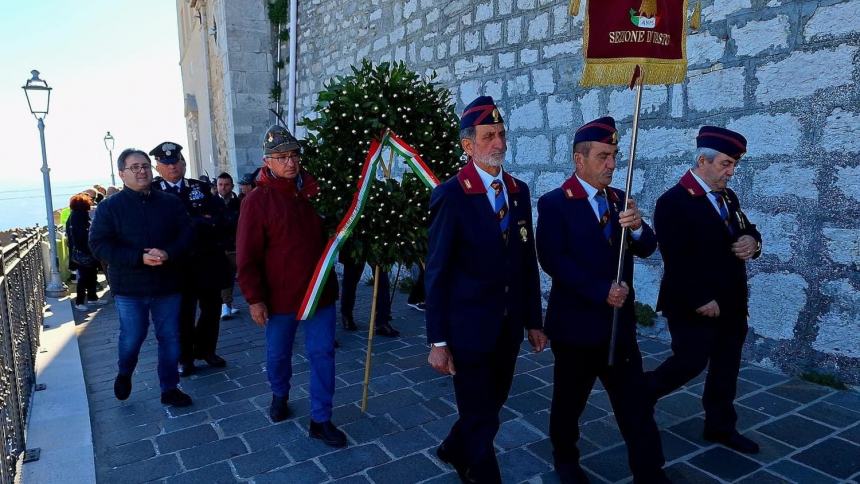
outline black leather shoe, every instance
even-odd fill
[[[161,393],[161,403],[167,405],[178,407],[186,407],[192,405],[192,398],[177,388]]]
[[[202,358],[210,367],[221,368],[226,367],[226,361],[218,355],[213,353],[213,354],[206,356]]]
[[[358,328],[352,316],[353,315],[342,314],[342,324],[345,330],[350,331],[354,331],[358,330]]]
[[[748,454],[756,454],[760,452],[759,445],[750,439],[743,436],[735,430],[727,434],[723,434],[705,431],[702,437],[707,441],[720,444],[741,453]]]
[[[132,379],[130,375],[124,375],[118,374],[115,380],[114,387],[114,392],[117,399],[122,401],[127,399],[130,395],[132,388]]]
[[[400,336],[400,332],[393,327],[390,323],[386,322],[386,323],[380,325],[376,327],[375,334],[378,336],[390,337],[394,338]]]
[[[187,363],[179,363],[178,369],[180,377],[187,377],[192,375],[196,372],[196,368],[193,362]]]
[[[318,423],[311,420],[309,427],[309,437],[321,440],[327,445],[333,447],[345,447],[347,444],[346,434],[340,430],[333,424],[329,421]]]
[[[272,401],[269,412],[271,420],[276,423],[286,420],[292,415],[288,405],[288,397],[278,397],[273,395]]]
[[[446,443],[443,441],[436,451],[437,456],[441,461],[454,467],[458,475],[462,482],[474,482],[469,476],[468,471],[468,467],[465,462],[458,458]]]
[[[661,468],[655,472],[640,476],[638,475],[634,475],[633,484],[671,484],[672,482]]]
[[[590,480],[585,472],[578,463],[564,463],[556,462],[554,466],[555,470],[559,477],[560,482],[564,484],[589,484]]]

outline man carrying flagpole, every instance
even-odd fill
[[[633,303],[633,256],[648,257],[656,250],[657,242],[653,231],[643,220],[634,200],[629,198],[629,209],[622,211],[624,192],[609,186],[616,165],[618,137],[613,117],[604,117],[587,123],[576,131],[574,138],[574,173],[562,186],[543,195],[538,201],[537,252],[542,267],[553,280],[546,314],[546,329],[555,358],[553,395],[550,418],[550,433],[556,470],[563,483],[583,483],[589,480],[579,464],[579,418],[585,407],[596,378],[600,379],[609,396],[622,435],[627,445],[630,467],[636,484],[669,482],[662,469],[664,461],[659,433],[653,417],[653,405],[641,397],[646,391],[641,355],[637,344]],[[617,352],[613,365],[607,363],[614,310],[619,310],[619,324],[616,336]],[[621,243],[629,243],[629,250],[625,252],[621,282],[615,282],[617,249]],[[628,241],[622,241],[622,227],[631,231]]]

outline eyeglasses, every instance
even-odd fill
[[[152,164],[139,164],[137,165],[132,165],[124,168],[124,170],[130,171],[134,174],[139,174],[139,173],[152,170]]]
[[[296,153],[295,154],[279,156],[270,156],[266,158],[276,161],[279,163],[284,165],[290,162],[294,164],[298,164],[301,160],[301,155]]]

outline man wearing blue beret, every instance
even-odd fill
[[[528,338],[535,351],[542,351],[547,343],[542,331],[540,283],[535,250],[529,189],[525,183],[504,171],[502,167],[507,147],[503,119],[491,97],[481,96],[467,106],[461,118],[461,144],[469,160],[459,173],[433,190],[430,205],[429,251],[425,269],[427,338],[431,346],[428,362],[439,372],[452,375],[459,417],[436,452],[441,461],[453,465],[464,482],[499,483],[501,478],[493,444],[499,425],[499,413],[508,396],[524,329],[528,329]]]
[[[658,199],[655,210],[655,225],[664,267],[657,307],[667,318],[674,353],[655,370],[647,374],[655,400],[670,393],[701,373],[707,365],[708,371],[702,400],[705,412],[704,438],[744,453],[756,454],[760,449],[755,442],[739,434],[736,429],[737,416],[733,405],[742,349],[747,332],[748,300],[746,262],[761,255],[761,235],[741,210],[738,197],[727,185],[746,150],[746,139],[738,133],[714,126],[703,126],[699,131],[694,165],[679,182]]]
[[[556,470],[563,483],[583,483],[589,480],[579,464],[579,418],[585,407],[596,378],[600,379],[609,396],[621,432],[627,444],[630,468],[636,484],[669,482],[662,469],[664,462],[659,434],[653,416],[653,406],[641,398],[646,391],[641,356],[636,339],[633,284],[633,256],[648,257],[656,250],[657,242],[653,231],[643,220],[634,200],[630,198],[628,210],[623,210],[625,192],[610,187],[618,153],[618,135],[613,117],[603,117],[588,123],[576,130],[573,147],[574,174],[559,187],[542,196],[538,201],[537,250],[541,265],[552,281],[545,324],[555,358],[553,395],[550,418],[550,433]],[[607,365],[614,308],[621,310],[614,366]],[[630,230],[621,285],[615,282],[623,226]]]

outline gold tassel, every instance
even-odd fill
[[[576,16],[579,14],[580,0],[570,0],[568,12],[570,16]]]
[[[642,0],[639,10],[639,14],[642,16],[652,18],[657,14],[657,9],[656,0]]]
[[[690,19],[690,28],[696,31],[700,30],[701,26],[701,0],[699,0],[696,6]]]
[[[613,62],[611,63],[586,63],[580,83],[583,87],[606,86],[614,85],[627,86],[637,63]],[[674,62],[643,66],[643,71],[647,69],[647,79],[642,79],[644,85],[667,84],[683,83],[686,73],[686,63],[682,61]]]

